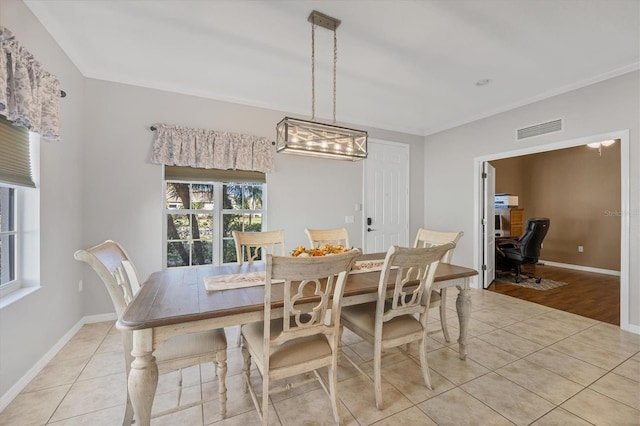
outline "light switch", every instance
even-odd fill
[[[345,223],[354,223],[354,216],[345,216]]]

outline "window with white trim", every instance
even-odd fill
[[[35,288],[40,285],[40,261],[39,252],[40,230],[40,194],[37,184],[39,180],[39,153],[40,139],[37,134],[29,132],[22,127],[15,126],[0,115],[0,308],[17,299],[15,291],[26,287]],[[12,293],[12,297],[4,298]],[[25,293],[20,293],[19,298]]]
[[[232,235],[233,231],[244,231],[261,232],[266,218],[266,183],[228,180],[206,180],[202,176],[192,180],[166,179],[178,175],[165,171],[169,168],[165,166],[164,199],[164,229],[163,238],[164,268],[183,267],[201,265],[218,265],[237,262],[235,244]],[[210,172],[210,178],[234,177],[234,171]],[[246,179],[239,171],[235,177]],[[225,176],[219,172],[227,172],[228,176]],[[182,169],[175,167],[171,169]]]

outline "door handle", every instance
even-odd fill
[[[368,227],[367,230],[367,232],[371,232],[376,230]]]

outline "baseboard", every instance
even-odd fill
[[[627,323],[628,324],[623,324],[621,325],[621,329],[625,331],[640,335],[640,326],[636,325],[629,324]]]
[[[604,269],[578,265],[567,264],[549,261],[544,260],[540,259],[539,263],[545,265],[570,269],[583,271],[603,274],[617,276],[621,275],[620,271]]]
[[[80,329],[83,325],[91,323],[113,320],[118,319],[115,313],[109,314],[105,314],[86,316],[80,319],[42,358],[0,398],[0,413],[4,410],[40,372],[71,339]]]

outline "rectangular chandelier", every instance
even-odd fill
[[[310,121],[286,117],[277,124],[276,147],[277,152],[343,160],[354,161],[367,158],[367,132],[358,130]]]

